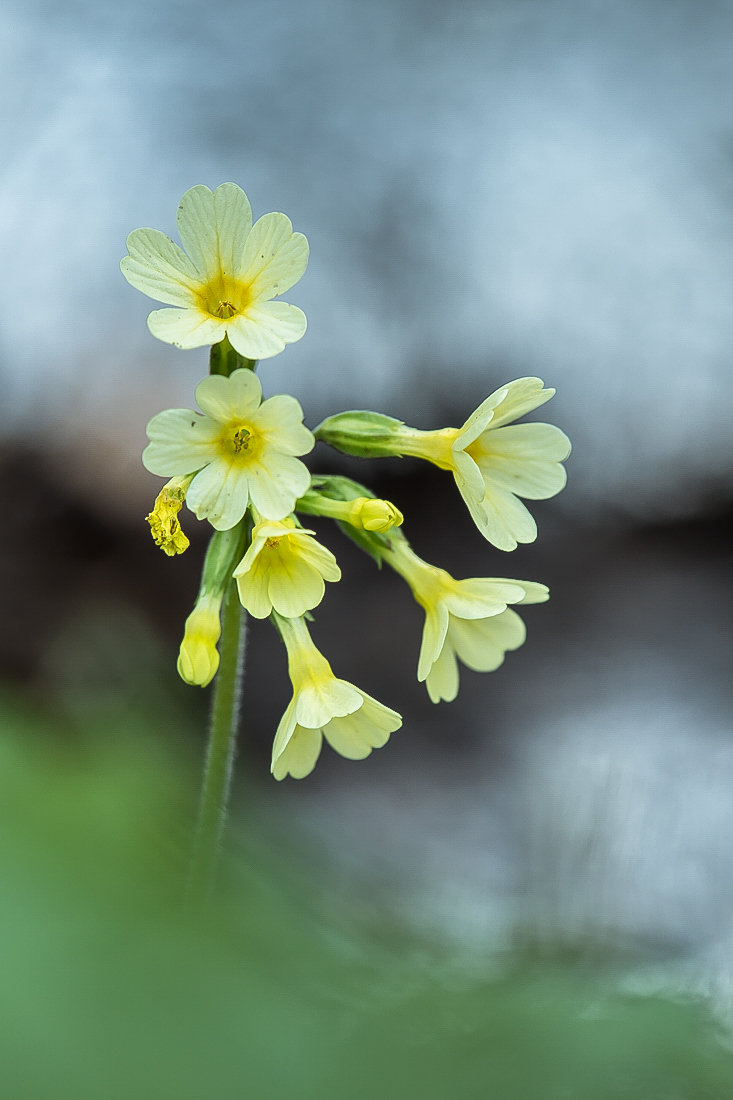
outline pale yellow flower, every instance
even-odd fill
[[[234,183],[224,183],[213,192],[202,184],[187,191],[179,205],[176,224],[185,252],[161,231],[145,228],[132,232],[127,241],[129,255],[121,261],[121,270],[130,284],[154,299],[176,308],[153,311],[147,319],[151,333],[165,342],[187,349],[219,343],[226,336],[239,354],[253,360],[271,357],[302,337],[306,329],[306,315],[294,305],[271,300],[288,290],[302,277],[308,262],[308,242],[302,234],[293,232],[290,220],[283,213],[269,213],[252,225],[251,207],[245,193]]]
[[[322,600],[325,589],[324,581],[339,581],[341,572],[332,553],[312,537],[316,532],[297,527],[291,519],[278,522],[266,520],[257,523],[252,532],[252,541],[241,562],[234,572],[242,605],[256,618],[263,619],[270,615],[273,609],[283,616],[295,618],[316,607]]]
[[[149,524],[154,541],[169,556],[184,553],[191,543],[182,529],[177,516],[186,498],[186,493],[192,479],[191,475],[171,479],[163,488],[157,497],[152,512],[146,517]]]
[[[468,667],[476,671],[493,671],[501,665],[506,651],[516,649],[524,643],[526,633],[523,621],[506,605],[545,602],[550,594],[543,584],[500,578],[474,578],[458,581],[445,571],[423,561],[411,549],[405,540],[393,540],[391,549],[381,551],[382,556],[409,584],[416,600],[425,610],[425,621],[418,666],[418,681],[425,681],[431,700],[436,703],[442,700],[451,701],[456,697],[459,686],[458,658]]]
[[[216,647],[221,633],[220,612],[222,595],[207,594],[200,596],[193,611],[186,620],[184,636],[180,649],[177,666],[180,677],[188,684],[204,687],[208,685],[218,670],[220,657]]]
[[[179,475],[196,471],[186,497],[187,506],[201,519],[205,518],[218,530],[229,530],[238,523],[251,500],[264,518],[282,520],[293,511],[296,499],[306,491],[310,483],[309,471],[296,456],[307,454],[314,445],[313,434],[302,424],[303,412],[296,399],[288,395],[275,396],[261,403],[262,393],[260,383],[253,371],[242,368],[228,376],[210,375],[197,386],[196,399],[204,414],[185,409],[169,409],[155,416],[146,427],[151,442],[143,454],[143,463],[150,472],[163,476]]]
[[[313,770],[321,750],[323,736],[340,755],[350,759],[364,759],[375,748],[382,747],[403,722],[400,715],[349,683],[334,676],[329,663],[317,649],[311,639],[304,618],[277,618],[276,622],[287,648],[289,672],[293,687],[293,697],[278,727],[273,747],[272,772],[278,781],[289,774],[294,778],[303,778]]]
[[[561,462],[569,456],[571,445],[564,433],[555,426],[543,423],[511,424],[515,420],[549,400],[555,394],[555,389],[544,389],[542,379],[529,377],[512,381],[488,397],[460,428],[422,431],[405,426],[398,421],[365,413],[346,413],[331,418],[317,429],[317,436],[350,453],[411,455],[425,459],[453,473],[457,485],[479,530],[497,548],[510,552],[520,543],[531,543],[538,536],[535,521],[519,497],[535,500],[552,497],[565,486],[566,474]],[[369,431],[374,430],[376,442],[369,448]],[[385,423],[373,427],[369,419]]]

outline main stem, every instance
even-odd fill
[[[219,646],[220,662],[215,681],[207,751],[198,821],[192,854],[187,893],[188,904],[197,905],[205,903],[211,894],[228,810],[233,771],[243,678],[246,637],[246,613],[240,603],[236,582],[230,579],[227,587],[222,614],[222,629]],[[209,374],[229,375],[239,368],[256,369],[257,362],[244,357],[235,350],[226,337],[210,348]],[[229,563],[228,576],[238,559]]]
[[[198,821],[188,885],[188,901],[194,904],[206,902],[212,890],[228,808],[235,753],[243,675],[246,637],[246,615],[239,601],[236,583],[231,581],[224,603],[220,644],[220,664],[215,683],[207,753]]]

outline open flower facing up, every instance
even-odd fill
[[[220,659],[217,647],[221,632],[220,612],[222,601],[222,595],[207,594],[199,597],[194,609],[186,620],[184,637],[181,643],[177,666],[179,674],[184,681],[191,685],[204,687],[208,685],[218,670]]]
[[[325,590],[324,581],[339,581],[342,575],[333,554],[312,537],[316,532],[297,527],[290,518],[280,522],[265,520],[257,523],[253,530],[251,543],[243,559],[234,572],[242,604],[255,618],[264,619],[274,610],[287,618],[296,618],[320,604]]]
[[[392,455],[409,455],[421,458],[453,473],[458,487],[479,530],[497,548],[511,552],[518,544],[533,542],[538,532],[533,518],[518,498],[545,499],[557,494],[565,486],[566,474],[560,463],[570,454],[571,444],[561,429],[544,423],[510,424],[515,420],[549,400],[555,393],[554,389],[544,389],[542,379],[529,377],[515,380],[491,394],[461,427],[427,431],[410,428],[394,418],[363,411],[346,412],[326,419],[314,432],[317,438],[349,454],[364,457],[382,457]]]
[[[302,424],[303,412],[297,400],[289,395],[274,396],[263,402],[260,382],[252,371],[240,368],[228,376],[210,375],[196,387],[196,399],[203,413],[185,409],[169,409],[152,418],[147,428],[150,443],[143,453],[143,463],[150,472],[167,477],[195,473],[186,496],[188,507],[201,519],[205,518],[218,530],[228,530],[240,521],[250,500],[264,518],[282,520],[293,511],[296,499],[306,491],[310,483],[309,470],[295,457],[308,453],[314,445],[313,434]]]
[[[128,256],[121,261],[122,271],[129,283],[149,296],[172,307],[152,312],[147,321],[153,335],[168,343],[186,349],[219,343],[226,336],[239,354],[253,360],[271,357],[302,337],[306,330],[306,315],[294,305],[271,300],[291,288],[304,274],[308,259],[308,242],[302,234],[293,232],[290,220],[283,213],[269,213],[252,225],[251,207],[245,193],[234,183],[224,183],[213,192],[202,184],[187,191],[178,206],[177,227],[185,252],[161,231],[147,228],[137,229],[127,238]]]
[[[382,747],[402,723],[401,716],[349,683],[334,676],[329,664],[312,642],[304,618],[282,618],[278,616],[276,622],[287,648],[289,672],[293,687],[293,697],[279,724],[273,747],[272,770],[274,777],[279,780],[289,774],[295,778],[303,778],[313,770],[321,750],[323,735],[338,753],[349,759],[364,759],[375,748]]]
[[[524,643],[526,633],[523,621],[507,605],[545,602],[549,597],[548,589],[543,584],[499,578],[474,578],[457,581],[448,573],[423,561],[411,549],[405,539],[392,540],[390,550],[382,550],[382,556],[408,583],[417,602],[424,608],[426,615],[418,666],[418,681],[425,681],[430,698],[435,704],[441,700],[453,701],[460,685],[457,658],[474,671],[493,671],[501,665],[506,651],[516,649]]]

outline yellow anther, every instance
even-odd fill
[[[271,549],[276,549],[280,546],[281,538],[275,537],[268,537],[265,542],[266,548]]]
[[[249,440],[251,433],[245,428],[239,428],[234,434],[233,440],[235,453],[238,454],[248,449],[249,445]]]
[[[220,300],[215,311],[216,316],[225,319],[232,317],[237,311],[236,305],[232,301],[228,300]]]

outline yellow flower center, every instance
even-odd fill
[[[228,459],[237,463],[249,465],[259,458],[264,442],[262,437],[251,424],[234,421],[223,425],[218,440],[218,446],[221,454]]]
[[[224,273],[221,273],[203,288],[200,294],[200,306],[203,311],[213,317],[226,320],[245,312],[252,299],[249,286]]]
[[[266,548],[271,550],[276,549],[279,547],[281,541],[281,537],[267,537],[265,544]]]

